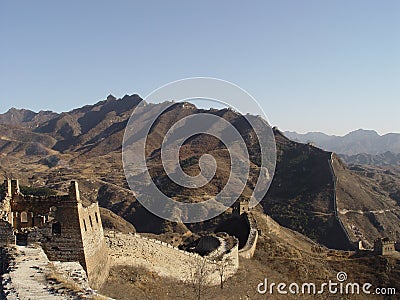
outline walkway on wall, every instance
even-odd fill
[[[333,158],[334,154],[332,152],[330,158],[328,162],[333,180],[333,199],[332,197],[333,202],[334,214],[340,226],[345,234],[348,241],[351,246],[352,242],[348,232],[339,216],[337,205],[337,196],[336,192],[337,188],[337,183],[338,179],[334,171],[333,164],[334,156]]]
[[[344,215],[348,213],[352,213],[362,215],[371,213],[376,214],[384,214],[388,212],[393,212],[400,211],[400,208],[394,208],[392,209],[371,210],[355,210],[339,209],[338,212],[339,214]]]
[[[49,262],[46,256],[41,248],[34,248],[22,246],[17,246],[18,255],[15,259],[15,264],[10,272],[4,275],[3,284],[8,293],[7,299],[13,300],[22,299],[50,299],[48,300],[57,299],[74,299],[67,296],[55,295],[54,292],[50,291],[46,279],[44,270],[45,270]]]
[[[4,274],[2,285],[5,293],[8,300],[20,300],[25,299],[38,300],[47,299],[45,300],[100,299],[111,299],[98,294],[91,290],[87,281],[86,273],[78,262],[50,262],[47,257],[42,248],[29,246],[16,246],[16,250],[10,263],[9,272]],[[71,287],[80,289],[71,291],[56,280],[48,280],[45,275],[57,272],[57,279],[62,277],[61,281],[69,282]]]

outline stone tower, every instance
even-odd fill
[[[240,199],[236,201],[233,206],[232,214],[236,216],[239,216],[250,211],[249,201],[245,199]]]
[[[390,240],[389,238],[379,238],[374,241],[374,252],[379,255],[386,255],[391,254],[396,252],[395,247],[395,242]]]
[[[12,196],[5,198],[9,200],[11,217],[8,221],[14,229],[24,232],[24,228],[36,228],[28,233],[26,239],[27,243],[32,242],[40,242],[45,252],[50,260],[65,261],[78,261],[87,272],[90,285],[94,288],[98,288],[107,278],[110,264],[108,253],[108,248],[104,238],[103,230],[98,203],[93,203],[88,206],[84,206],[81,200],[77,181],[72,181],[67,195],[45,196],[40,197],[38,196],[24,195],[20,192],[18,180],[7,180],[6,192]]]

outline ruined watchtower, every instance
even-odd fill
[[[245,199],[238,199],[233,205],[233,207],[232,214],[238,216],[243,215],[241,214],[246,213],[250,212],[249,200]]]
[[[379,255],[386,255],[390,254],[395,253],[395,242],[390,240],[389,238],[379,238],[374,241],[374,252]]]
[[[101,221],[98,203],[93,203],[86,207],[82,204],[77,181],[71,181],[68,194],[64,195],[39,196],[23,195],[20,190],[18,180],[7,179],[4,183],[4,192],[0,215],[2,216],[3,222],[10,225],[0,224],[2,228],[11,227],[17,235],[24,235],[26,243],[39,242],[50,260],[67,261],[78,261],[87,272],[90,285],[95,288],[101,285],[108,275],[109,265],[108,248],[105,241]],[[14,241],[10,238],[8,244]],[[0,227],[0,235],[2,231]]]

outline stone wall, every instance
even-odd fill
[[[253,257],[255,251],[258,238],[258,231],[255,219],[254,218],[251,214],[252,213],[245,213],[247,223],[250,229],[248,238],[244,247],[239,250],[239,256],[249,259]]]
[[[4,181],[4,185],[3,192],[0,196],[0,219],[12,223],[11,217],[12,218],[10,201],[11,189],[11,180],[8,179]]]
[[[110,265],[110,258],[108,254],[108,248],[104,236],[100,215],[98,203],[94,203],[87,207],[78,206],[78,209],[82,239],[85,264],[89,279],[89,282],[93,288],[99,288],[103,282],[104,283],[108,276]]]
[[[51,196],[41,197],[29,195],[17,194],[13,196],[11,203],[13,228],[18,229],[32,227],[36,226],[40,227],[44,225],[49,219],[45,217],[50,214],[50,208],[58,209],[60,207],[68,206],[68,204],[73,206],[77,201],[71,201],[68,195],[62,196]]]
[[[9,235],[7,228],[12,226],[15,230],[26,232],[28,243],[40,242],[49,259],[53,261],[71,262],[78,261],[86,271],[92,287],[99,288],[108,276],[110,261],[108,254],[108,248],[104,238],[99,208],[97,202],[85,208],[81,201],[77,182],[72,180],[68,195],[56,196],[47,196],[43,197],[24,195],[20,193],[18,180],[6,180],[6,193],[5,198],[10,202],[11,212],[11,219],[8,227],[0,222],[0,237]]]
[[[224,272],[224,279],[228,278],[235,274],[238,268],[239,263],[238,258],[238,244],[237,239],[234,246],[226,251],[218,258],[213,256],[213,251],[210,255],[210,258],[201,256],[195,253],[186,252],[161,241],[146,238],[137,234],[126,234],[110,232],[105,234],[110,248],[110,254],[113,266],[140,266],[157,273],[161,276],[169,277],[186,282],[191,280],[197,268],[203,265],[208,269],[206,281],[209,285],[216,285],[220,283],[220,276],[218,272],[218,264],[222,262],[228,262]]]
[[[51,220],[40,230],[45,238],[42,243],[44,249],[47,255],[50,260],[57,260],[65,262],[70,261],[79,261],[83,267],[86,268],[86,263],[84,257],[84,250],[83,246],[78,208],[82,205],[75,201],[64,201],[58,205],[51,215]]]
[[[15,239],[15,235],[13,233],[13,229],[10,223],[0,219],[0,247],[4,247],[8,245],[14,245],[16,241]]]

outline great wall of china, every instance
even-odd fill
[[[257,242],[258,238],[258,230],[257,226],[256,221],[251,213],[250,212],[245,214],[247,223],[249,227],[249,235],[245,244],[239,251],[239,256],[249,259],[252,258],[256,249]]]
[[[223,275],[225,280],[235,274],[239,266],[238,249],[238,242],[236,238],[233,247],[226,249],[221,249],[222,244],[216,249],[206,256],[202,256],[196,253],[188,252],[161,241],[148,238],[138,234],[127,234],[111,232],[105,234],[109,244],[111,261],[113,266],[139,266],[155,272],[161,276],[170,277],[184,282],[192,280],[198,268],[207,268],[207,280],[208,284],[213,285],[219,284],[220,280],[219,268],[224,264],[225,270]]]
[[[214,236],[206,236],[201,245],[204,249],[209,250],[207,255],[202,256],[196,253],[182,250],[167,243],[135,233],[127,234],[103,231],[98,204],[94,203],[89,206],[84,207],[81,201],[77,182],[72,181],[68,195],[43,197],[25,196],[20,192],[18,180],[5,180],[5,192],[0,203],[1,214],[0,227],[0,246],[2,257],[1,264],[5,262],[4,249],[15,246],[17,241],[16,236],[26,238],[22,241],[28,245],[40,245],[49,261],[74,262],[79,262],[86,272],[89,283],[92,288],[100,287],[105,281],[112,266],[138,266],[143,267],[160,275],[169,277],[186,282],[195,276],[196,268],[207,268],[207,285],[220,285],[221,277],[225,280],[235,274],[239,266],[239,256],[245,258],[251,258],[256,248],[258,233],[256,222],[246,204],[238,203],[238,210],[233,212],[239,215],[244,214],[250,232],[244,247],[240,250],[238,239],[225,233],[219,233]]]
[[[331,153],[330,159],[328,163],[330,168],[331,173],[333,180],[333,198],[332,196],[333,201],[334,213],[335,217],[346,236],[347,239],[349,243],[352,243],[349,235],[348,232],[340,218],[338,214],[337,201],[336,188],[337,190],[337,182],[338,180],[333,167],[333,159],[334,153]]]
[[[67,195],[57,196],[38,196],[24,195],[20,192],[19,181],[7,179],[4,183],[4,195],[2,195],[2,206],[0,228],[0,247],[18,244],[30,244],[39,243],[50,260],[66,262],[78,261],[87,273],[91,286],[95,288],[101,286],[107,278],[110,265],[107,245],[105,241],[98,204],[94,203],[89,206],[84,206],[81,200],[77,181],[72,181]]]

